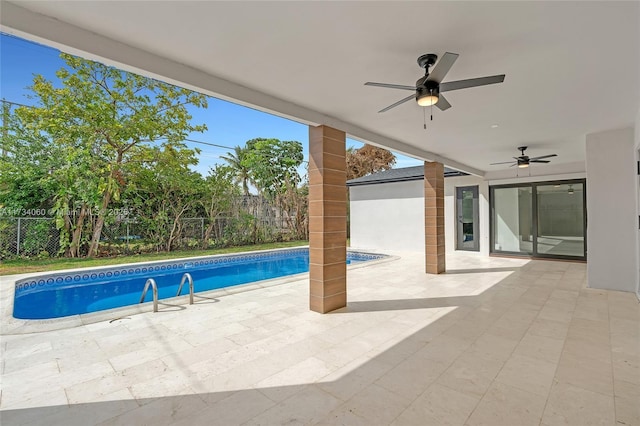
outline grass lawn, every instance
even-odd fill
[[[34,259],[23,259],[9,260],[0,262],[0,275],[19,274],[23,273],[49,271],[76,268],[102,266],[180,258],[240,252],[249,251],[301,246],[308,245],[308,241],[292,241],[288,242],[268,243],[263,244],[233,247],[220,249],[200,250],[189,250],[175,251],[167,253],[153,253],[137,255],[90,259],[82,258],[72,258]]]

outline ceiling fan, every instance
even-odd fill
[[[385,112],[410,100],[415,97],[419,106],[429,106],[434,105],[443,111],[451,107],[450,103],[446,99],[441,93],[444,92],[480,86],[498,83],[503,83],[505,76],[504,74],[449,82],[441,82],[459,56],[458,54],[446,52],[436,65],[437,58],[437,54],[425,54],[419,57],[417,61],[420,67],[425,69],[425,75],[416,81],[415,86],[369,82],[364,85],[388,88],[414,91],[415,93],[379,111],[379,113]],[[429,68],[436,64],[431,73],[429,72]]]
[[[514,162],[512,161],[493,163],[490,165],[511,164],[510,168],[517,165],[520,168],[527,168],[532,163],[549,163],[550,161],[544,159],[558,156],[555,154],[551,154],[535,157],[530,157],[525,154],[526,146],[516,148],[520,150],[522,155],[517,157],[513,157],[516,161]]]

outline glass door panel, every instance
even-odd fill
[[[456,188],[457,233],[457,249],[462,250],[479,251],[479,218],[478,189],[477,185],[470,187],[460,187]]]
[[[494,188],[492,200],[493,208],[493,251],[501,252],[529,254],[533,254],[533,229],[532,206],[532,186],[522,187],[510,187]]]
[[[536,250],[538,255],[584,257],[585,253],[584,236],[584,185],[579,182],[543,185],[536,185],[537,207],[537,239]]]

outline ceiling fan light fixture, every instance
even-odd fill
[[[418,95],[417,97],[417,101],[418,105],[424,107],[434,105],[438,102],[439,99],[437,93],[424,93],[426,94]]]
[[[417,89],[416,98],[418,105],[423,107],[435,105],[439,99],[439,89],[438,84],[428,83],[426,87],[422,87]]]
[[[528,162],[518,161],[518,168],[527,168],[529,167],[529,163]]]

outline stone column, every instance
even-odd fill
[[[347,198],[346,189],[346,136],[344,132],[326,126],[310,127],[309,139],[309,222],[310,268],[310,309],[323,314],[347,305],[346,279]]]
[[[431,274],[439,274],[445,272],[445,242],[444,219],[444,167],[442,163],[434,162],[425,162],[424,166],[425,210],[425,245],[426,273]]]

